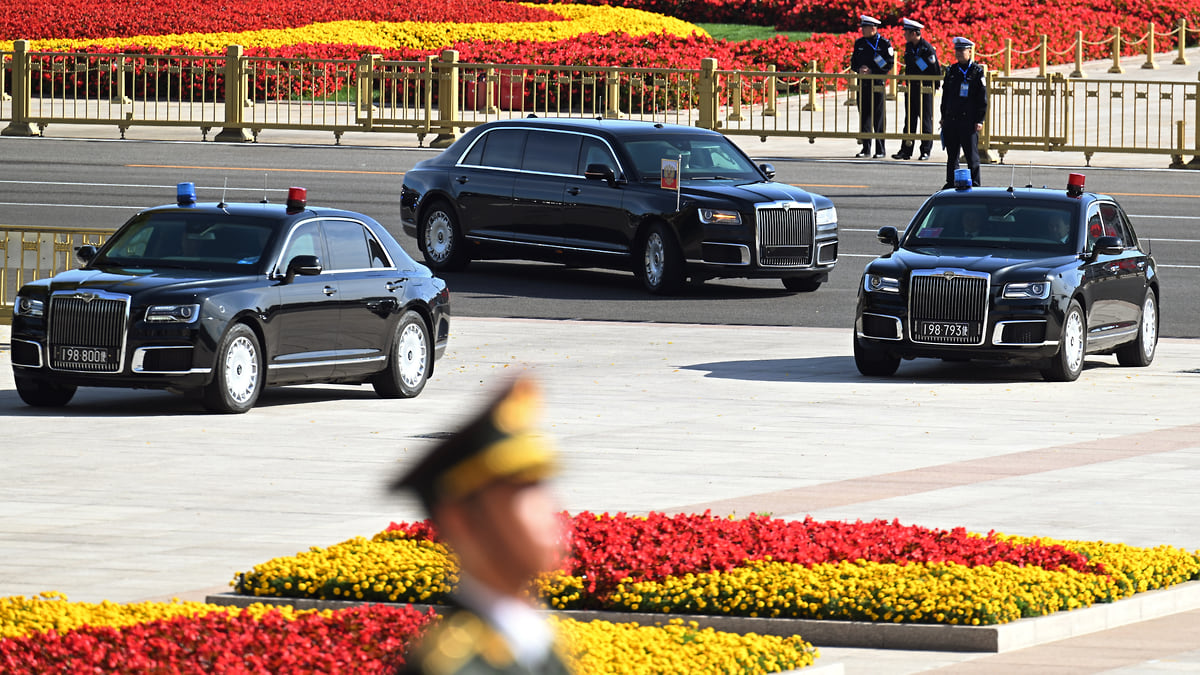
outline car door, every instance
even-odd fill
[[[1147,257],[1138,247],[1138,242],[1126,216],[1118,204],[1114,202],[1101,202],[1099,211],[1104,225],[1106,235],[1118,237],[1124,245],[1124,251],[1113,261],[1109,263],[1115,277],[1113,285],[1113,309],[1117,316],[1114,331],[1118,333],[1126,333],[1136,330],[1140,320],[1141,308],[1147,286]]]
[[[575,173],[581,138],[577,133],[553,130],[530,130],[525,147],[520,171],[515,180],[513,198],[513,228],[516,240],[525,243],[554,247],[561,246],[563,235],[563,201],[565,180]]]
[[[363,223],[350,219],[328,218],[321,221],[330,262],[328,273],[337,278],[339,316],[334,377],[347,377],[377,371],[383,367],[391,341],[391,333],[396,321],[398,305],[406,278],[400,277],[382,245]]]
[[[508,239],[512,237],[513,211],[513,188],[520,166],[528,132],[524,129],[498,128],[481,135],[451,170],[451,184],[463,233],[469,237]]]
[[[296,275],[289,281],[280,280],[278,287],[278,303],[267,322],[268,338],[268,377],[271,382],[298,382],[328,378],[332,375],[340,310],[337,304],[338,282],[335,276],[324,271],[314,276]],[[288,235],[275,271],[276,278],[284,276],[289,261],[299,255],[314,255],[324,264],[328,258],[318,220],[311,220],[294,226]]]
[[[1087,236],[1086,241],[1084,271],[1085,295],[1089,304],[1086,309],[1089,340],[1102,341],[1119,329],[1127,313],[1122,309],[1120,272],[1124,255],[1098,253],[1094,247],[1100,237],[1108,236],[1100,210],[1100,203],[1094,203],[1089,206],[1086,220]]]
[[[598,164],[609,167],[617,177],[623,176],[623,170],[608,143],[598,137],[584,136],[578,152],[578,164],[564,184],[563,209],[563,242],[565,246],[609,253],[626,253],[631,249],[634,232],[633,225],[624,207],[625,187],[611,185],[605,180],[586,179],[584,175],[588,166]]]

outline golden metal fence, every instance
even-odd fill
[[[74,252],[78,247],[89,244],[98,246],[106,240],[111,232],[74,228],[23,226],[0,226],[0,279],[0,323],[11,323],[14,300],[19,289],[27,282],[51,276],[79,266]]]

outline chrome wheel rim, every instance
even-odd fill
[[[1065,362],[1071,373],[1081,370],[1084,354],[1084,330],[1082,316],[1077,310],[1069,314],[1064,329],[1063,349],[1065,353]]]
[[[444,211],[438,210],[431,214],[426,221],[425,238],[425,245],[426,251],[433,260],[440,263],[448,259],[453,245],[453,227],[449,217]]]
[[[1155,300],[1153,294],[1149,294],[1146,299],[1143,306],[1141,332],[1142,330],[1142,347],[1144,355],[1148,361],[1154,354],[1156,349],[1157,335],[1157,313]]]
[[[419,385],[425,377],[427,361],[427,346],[424,333],[417,324],[409,324],[404,327],[399,337],[396,357],[398,361],[400,378],[406,387],[413,388]]]
[[[258,365],[256,350],[251,340],[243,336],[239,336],[230,345],[226,353],[224,365],[224,373],[227,391],[231,399],[240,404],[244,404],[251,399],[257,388]]]
[[[652,231],[646,242],[644,263],[646,279],[650,287],[657,287],[662,281],[665,262],[665,248],[663,240],[660,234]]]

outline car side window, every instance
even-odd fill
[[[568,175],[574,175],[582,137],[578,134],[546,131],[531,131],[526,142],[523,160],[521,167],[524,171]]]
[[[370,258],[371,268],[389,268],[394,267],[381,242],[368,229],[367,234],[367,241]]]
[[[325,268],[333,270],[352,270],[367,269],[372,266],[367,241],[367,235],[363,226],[356,222],[348,221],[331,220],[323,222],[323,228],[329,251],[329,261]]]
[[[619,173],[617,163],[608,147],[598,139],[590,137],[584,137],[581,144],[579,156],[580,160],[575,175],[584,175],[588,165],[599,164],[609,167],[615,174]]]
[[[1103,223],[1105,236],[1109,236],[1118,237],[1126,247],[1131,244],[1118,210],[1115,204],[1107,203],[1102,203],[1099,210]]]
[[[483,150],[480,164],[488,167],[514,169],[519,169],[521,164],[528,132],[523,129],[497,129],[486,134],[486,144]]]
[[[1104,235],[1104,230],[1098,207],[1094,205],[1089,207],[1087,219],[1087,235],[1085,251],[1091,252],[1097,239]]]
[[[327,264],[319,226],[314,220],[297,226],[292,232],[280,264],[284,270],[292,259],[299,255],[312,255],[318,257],[323,265]]]

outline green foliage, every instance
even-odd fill
[[[786,31],[778,31],[772,26],[757,26],[737,24],[696,23],[714,38],[735,42],[743,42],[753,40],[763,40],[772,38],[778,35],[786,36],[792,41],[804,41],[809,39],[812,34],[808,32]]]

